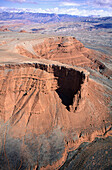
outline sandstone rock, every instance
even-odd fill
[[[27,33],[27,31],[25,30],[20,30],[20,33]]]
[[[7,32],[11,31],[7,28],[2,27],[4,28],[2,28],[1,26],[0,31],[6,32],[9,31]]]
[[[55,61],[59,61],[59,62],[82,67],[87,68],[85,69],[90,68],[96,70],[97,70],[102,74],[110,78],[110,77],[112,74],[111,68],[110,70],[105,64],[104,66],[104,62],[109,60],[109,57],[101,53],[85,48],[83,44],[79,41],[77,40],[73,37],[53,37],[51,38],[46,39],[41,43],[37,43],[36,45],[36,42],[30,43],[30,46],[32,46],[32,51],[28,46],[24,44],[25,45],[20,44],[16,46],[17,49],[20,54],[31,58],[48,59]]]
[[[95,148],[95,151],[98,152],[100,145],[98,141],[98,150],[94,141],[91,145],[91,143],[97,137],[103,138],[108,144],[104,142],[109,160],[108,168],[111,165],[110,158],[111,149],[106,147],[110,147],[111,139],[105,139],[105,137],[111,136],[111,122],[112,118],[109,109],[111,89],[95,80],[89,77],[90,73],[84,69],[60,63],[56,61],[51,61],[43,59],[35,59],[39,57],[42,58],[47,58],[49,59],[55,57],[54,60],[59,59],[60,55],[66,61],[68,53],[68,57],[70,57],[71,53],[76,63],[76,54],[79,59],[79,63],[82,63],[81,58],[82,52],[84,58],[88,63],[88,67],[93,67],[94,59],[87,58],[85,54],[90,49],[87,49],[78,41],[74,38],[57,37],[44,40],[37,45],[32,41],[30,45],[27,43],[18,43],[16,46],[21,56],[15,53],[11,53],[11,59],[10,57],[4,62],[0,64],[0,137],[0,156],[0,169],[21,169],[67,169],[66,163],[69,170],[70,164],[78,170],[80,163],[80,159],[84,156],[85,160],[89,161],[86,152],[92,157],[91,150]],[[89,142],[88,149],[85,145],[82,147],[82,143]],[[81,164],[82,169],[86,164],[85,162]],[[95,167],[97,166],[91,164],[90,167]],[[77,166],[73,163],[77,161]],[[99,63],[95,62],[97,67]],[[71,150],[73,152],[70,157]],[[82,148],[81,153],[79,148]],[[97,155],[94,159],[97,160]],[[104,64],[102,67],[106,67]],[[103,142],[101,142],[101,143],[103,147]],[[91,65],[92,59],[93,63]],[[77,155],[77,150],[79,151]]]

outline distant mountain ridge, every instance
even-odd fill
[[[60,15],[56,14],[40,13],[24,12],[3,12],[1,13],[0,14],[0,20],[27,20],[29,21],[41,23],[41,22],[45,23],[48,22],[52,22],[56,21],[54,22],[67,21],[75,21],[80,17],[76,16],[69,15],[63,14],[58,14]]]
[[[6,20],[4,21],[11,20],[23,20],[39,23],[57,22],[71,22],[69,21],[73,22],[76,21],[91,22],[95,22],[103,20],[105,21],[106,20],[110,21],[111,20],[112,22],[112,17],[105,17],[101,18],[97,17],[96,18],[92,16],[86,17],[74,15],[60,14],[56,14],[40,13],[24,12],[1,12],[0,15],[0,20]]]

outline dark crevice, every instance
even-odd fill
[[[75,112],[77,109],[77,107],[75,107]]]
[[[58,44],[58,47],[61,47],[62,45],[63,44]]]
[[[104,70],[105,68],[105,66],[104,65],[100,65],[99,68],[99,69]]]
[[[70,106],[73,106],[74,101],[77,104],[74,107],[74,111],[77,110],[77,107],[79,103],[79,101],[81,98],[81,85],[83,84],[85,77],[84,73],[82,72],[80,72],[72,68],[67,68],[63,66],[59,67],[61,66],[56,66],[52,64],[52,68],[49,68],[49,70],[53,71],[54,75],[55,76],[57,80],[57,84],[58,88],[57,87],[56,91],[62,101],[62,104],[65,105],[67,110],[70,111]],[[47,65],[42,64],[38,64],[38,66],[36,62],[35,67],[36,68],[40,68],[38,69],[44,70],[48,72],[49,72],[48,69]],[[77,95],[76,97],[74,96]],[[76,101],[73,100],[75,99]]]
[[[58,88],[56,91],[61,99],[63,104],[65,105],[68,111],[70,111],[70,105],[74,104],[73,103],[74,94],[72,92],[68,92],[72,90],[68,89],[64,89]]]
[[[27,92],[22,95],[24,96],[28,95],[27,94]]]
[[[82,131],[79,135],[79,137],[80,139],[82,135]]]
[[[81,85],[83,82],[85,78],[85,74],[84,76],[83,72],[81,73],[73,69],[69,69],[62,67],[60,71],[60,69],[55,67],[54,70],[54,74],[57,78],[58,76],[58,87],[60,88],[56,89],[56,91],[57,93],[61,99],[63,104],[65,105],[67,110],[70,111],[70,106],[73,105],[76,93],[77,94],[78,98],[78,100],[76,97],[77,103],[78,106],[79,101],[81,98]],[[55,70],[56,69],[58,70]],[[74,109],[75,111],[75,108]]]

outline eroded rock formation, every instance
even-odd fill
[[[49,59],[54,61],[58,61],[62,63],[79,66],[81,67],[88,68],[88,67],[92,69],[97,70],[102,74],[107,75],[105,76],[110,77],[111,74],[112,76],[112,71],[104,64],[105,60],[107,62],[109,62],[109,57],[103,54],[89,49],[84,47],[84,46],[81,42],[77,40],[73,37],[52,37],[54,38],[50,38],[46,39],[40,43],[36,42],[30,42],[30,46],[28,43],[20,44],[18,44],[16,48],[20,54],[28,57],[33,58]]]
[[[0,169],[22,169],[76,169],[88,167],[88,161],[91,162],[86,153],[87,152],[91,157],[95,157],[94,162],[97,162],[97,155],[91,155],[91,149],[96,150],[96,154],[99,150],[99,157],[101,154],[101,150],[104,149],[104,155],[107,154],[109,161],[105,163],[100,158],[100,167],[102,167],[101,163],[105,164],[106,169],[111,166],[111,136],[111,124],[112,118],[110,112],[110,98],[111,90],[109,87],[105,86],[93,79],[89,77],[89,72],[83,69],[59,63],[54,61],[30,59],[30,60],[26,57],[22,63],[19,58],[17,63],[15,57],[13,63],[8,64],[9,60],[5,63],[1,63],[0,68],[0,137]],[[42,45],[35,46],[35,42],[30,47],[28,53],[20,48],[20,44],[16,46],[21,54],[31,57],[36,57],[44,54],[49,58],[49,51],[57,49],[56,53],[56,59],[61,53],[60,49],[58,52],[57,44],[52,44],[52,38],[51,41],[47,47],[42,46],[40,52],[38,48]],[[59,38],[58,47],[62,46],[61,50],[67,47],[69,43],[65,37],[65,44],[61,45],[62,38]],[[75,50],[82,51],[86,50],[84,46],[78,42],[76,44]],[[73,50],[75,45],[74,38],[68,38],[73,41],[73,45],[70,45],[73,52]],[[98,166],[92,164],[93,162],[89,164],[90,169]],[[28,48],[28,43],[23,44],[24,49]],[[103,138],[100,145],[99,139],[94,139],[97,137]],[[68,58],[64,50],[63,57]],[[68,56],[72,52],[67,52]],[[31,52],[32,56],[29,56]],[[37,48],[38,50],[38,56],[37,53]]]

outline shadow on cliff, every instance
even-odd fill
[[[57,80],[57,84],[58,88],[57,87],[56,91],[62,101],[62,104],[65,105],[67,110],[70,111],[70,106],[74,104],[75,103],[74,107],[75,105],[74,110],[76,110],[79,103],[79,101],[81,97],[81,86],[83,83],[85,78],[85,74],[84,76],[83,72],[80,72],[74,69],[70,68],[69,69],[63,66],[58,66],[52,65],[52,71],[54,72],[54,76],[55,76]],[[39,66],[38,67],[36,63],[35,68],[39,68],[43,70],[48,71],[48,67],[47,66],[43,64],[39,64]]]
[[[57,84],[58,82],[58,89],[56,89],[57,94],[58,94],[61,99],[63,104],[65,105],[67,110],[70,111],[70,105],[73,105],[75,101],[76,104],[74,110],[78,109],[77,108],[77,106],[81,97],[81,84],[83,84],[83,81],[85,78],[84,74],[74,70],[75,69],[68,69],[65,67],[61,67],[61,69],[58,68],[60,67],[54,67],[54,74],[57,78],[58,76]],[[77,95],[78,95],[78,98],[74,96]]]

